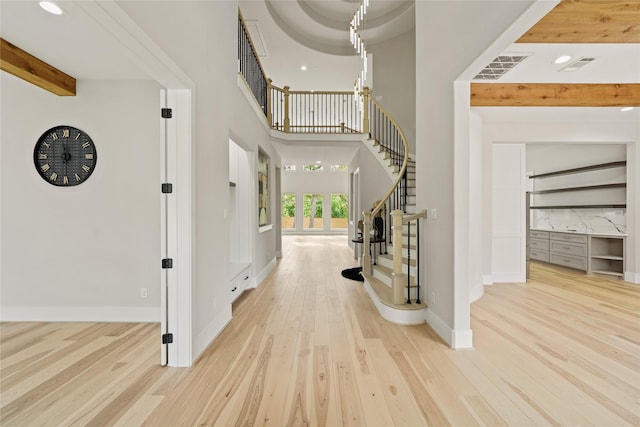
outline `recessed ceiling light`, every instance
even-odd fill
[[[303,65],[299,68],[303,71],[306,71],[307,69],[306,65]]]
[[[315,164],[319,164],[323,163],[319,160],[315,162],[317,163]]]
[[[634,107],[624,107],[619,110],[622,112],[630,111],[634,109]]]
[[[562,55],[554,60],[553,62],[556,64],[561,64],[567,62],[571,59],[571,56],[567,55]]]
[[[63,13],[62,12],[61,8],[54,3],[50,1],[41,1],[39,4],[41,8],[50,13],[57,15],[61,15]]]

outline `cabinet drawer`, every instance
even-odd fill
[[[569,243],[551,240],[549,248],[550,252],[562,254],[586,257],[587,253],[587,245],[579,243]]]
[[[529,236],[532,238],[548,239],[549,237],[549,232],[545,231],[531,230],[529,232]]]
[[[555,233],[551,232],[550,235],[550,239],[558,241],[576,243],[582,243],[587,244],[587,236],[582,234],[559,233]]]
[[[550,250],[549,249],[549,240],[547,240],[536,238],[531,238],[530,241],[530,248],[531,250],[536,249],[546,251]]]
[[[549,252],[535,249],[530,249],[530,259],[535,260],[547,262],[549,261]]]
[[[586,271],[587,267],[587,261],[585,257],[578,257],[567,255],[552,253],[550,253],[550,261],[551,263]]]

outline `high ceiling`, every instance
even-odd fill
[[[506,49],[505,53],[525,53],[529,57],[498,81],[503,82],[580,82],[623,83],[640,81],[640,0],[565,0],[536,27],[525,33],[523,38]],[[354,55],[349,55],[348,23],[360,2],[344,0],[266,0],[239,2],[246,21],[252,23],[266,52],[262,60],[268,75],[280,86],[289,85],[292,89],[309,90],[349,89],[360,64]],[[63,14],[59,16],[49,14],[40,8],[37,1],[23,0],[17,1],[1,0],[0,5],[0,30],[3,38],[81,81],[85,80],[150,79],[149,75],[138,66],[136,60],[83,9],[85,2],[62,1]],[[411,29],[414,20],[413,1],[370,0],[370,6],[365,23],[365,40],[372,45]],[[552,60],[561,54],[566,54],[576,58],[587,56],[596,59],[576,72],[560,72]],[[626,117],[639,121],[639,116],[635,113]],[[613,38],[614,34],[622,34],[626,39]],[[561,110],[555,109],[552,116],[557,117]],[[299,68],[306,64],[306,72]]]

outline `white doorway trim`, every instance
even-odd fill
[[[473,247],[470,251],[468,232],[470,228],[483,226],[474,218],[473,201],[471,197],[468,170],[470,161],[477,161],[470,158],[471,145],[470,129],[471,125],[470,102],[470,83],[479,70],[501,53],[526,31],[558,4],[560,0],[536,1],[469,66],[455,81],[452,89],[454,94],[454,263],[455,272],[453,298],[453,322],[449,343],[454,349],[471,348],[473,344],[470,323],[470,291],[477,278],[471,277],[473,262],[470,255],[471,251],[478,254]],[[444,326],[440,336],[446,337]]]
[[[167,305],[168,330],[173,333],[173,343],[169,345],[168,366],[189,366],[193,363],[192,328],[193,248],[193,162],[192,117],[195,117],[195,108],[192,95],[196,85],[182,70],[115,2],[79,1],[74,2],[116,41],[123,52],[127,52],[135,63],[148,74],[150,80],[156,81],[161,87],[166,89],[167,106],[173,109],[173,118],[167,124],[166,134],[168,147],[167,152],[168,178],[173,180],[175,200],[173,207],[169,209],[167,219],[167,237],[174,233],[174,239],[169,239],[169,254],[174,260],[174,270],[170,276],[175,276],[174,280],[169,279],[168,292],[164,301]],[[160,117],[160,101],[158,107],[158,117]],[[162,267],[158,259],[158,268]]]

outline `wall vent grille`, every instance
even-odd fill
[[[474,80],[497,80],[527,58],[527,55],[502,55],[497,57],[474,77]]]

